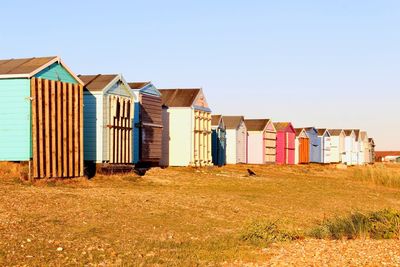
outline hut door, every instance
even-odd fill
[[[31,105],[32,119],[32,142],[33,164],[33,178],[68,177],[76,177],[83,176],[83,88],[81,85],[36,78],[31,78],[31,93],[32,101]]]
[[[109,162],[116,164],[128,164],[132,163],[132,132],[133,130],[132,125],[133,115],[132,104],[132,100],[128,97],[118,96],[114,95],[110,95],[108,99],[109,103],[109,119],[108,123],[109,135]]]

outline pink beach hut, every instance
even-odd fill
[[[295,164],[295,144],[296,132],[294,128],[290,122],[279,122],[273,124],[277,132],[276,149],[276,164]]]

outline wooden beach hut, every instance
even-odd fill
[[[368,163],[373,164],[375,163],[375,143],[373,138],[368,138],[369,142],[369,159]]]
[[[110,164],[133,164],[133,152],[134,148],[132,143],[134,110],[134,96],[130,91],[130,87],[120,74],[98,74],[96,75],[79,75],[79,77],[84,83],[84,133],[85,161],[101,164],[105,163]]]
[[[369,153],[369,147],[368,136],[366,131],[360,131],[359,150],[359,165],[363,165],[368,163]]]
[[[82,99],[83,91],[83,83],[64,63],[59,57],[52,57],[13,59],[0,60],[0,161],[24,161],[31,162],[29,178],[72,177],[83,176],[83,103]]]
[[[252,164],[260,164],[275,163],[276,159],[276,130],[271,120],[269,119],[246,119],[245,123],[247,130],[247,163]]]
[[[226,129],[227,146],[226,155],[226,163],[228,164],[247,163],[247,129],[244,120],[244,116],[223,116],[224,121]]]
[[[321,158],[322,152],[321,141],[319,137],[318,136],[318,131],[316,128],[312,127],[306,127],[308,128],[304,128],[309,138],[310,142],[310,162],[315,163],[321,163]]]
[[[135,164],[155,166],[159,165],[161,159],[162,143],[162,103],[161,94],[151,82],[132,82],[127,84],[129,84],[131,91],[135,96],[134,134],[133,135],[134,145],[137,149],[134,150],[133,160]]]
[[[278,122],[273,124],[277,132],[276,151],[276,164],[295,164],[295,143],[296,133],[294,128],[290,122]]]
[[[320,140],[321,146],[321,162],[319,163],[327,164],[331,163],[331,137],[330,132],[326,129],[317,129],[318,131],[318,136]]]
[[[163,111],[163,133],[162,156],[161,165],[166,166],[208,166],[212,165],[211,145],[211,112],[202,89],[198,88],[192,89],[158,89],[162,96],[162,104],[166,107]]]
[[[345,133],[343,129],[330,129],[328,130],[331,136],[331,163],[341,163],[345,162]]]
[[[211,118],[212,140],[212,161],[214,165],[218,166],[222,166],[226,164],[226,130],[224,122],[222,115],[212,115]]]
[[[310,163],[310,139],[305,129],[303,128],[296,128],[295,131],[296,131],[295,148],[295,164],[306,164]]]
[[[346,129],[345,131],[344,129],[345,137],[345,159],[344,163],[349,166],[358,164],[357,163],[357,157],[356,146],[357,148],[356,136],[355,131],[351,129]]]
[[[353,130],[355,134],[354,151],[355,152],[353,161],[355,165],[359,165],[361,161],[361,158],[363,158],[363,154],[361,150],[361,146],[360,142],[361,138],[360,134],[361,130],[359,129],[353,129]]]

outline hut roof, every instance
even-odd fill
[[[0,73],[1,75],[8,74],[29,74],[33,72],[44,65],[52,61],[58,57],[54,56],[52,57],[41,57],[37,58],[33,57],[32,58],[12,59],[0,60]]]
[[[305,132],[305,128],[295,128],[296,137],[297,136],[299,136],[304,130]]]
[[[212,115],[211,118],[211,125],[214,126],[218,126],[222,117],[222,115]]]
[[[118,75],[116,74],[107,74],[105,75],[100,74],[96,75],[78,75],[79,78],[84,82],[85,86],[85,90],[92,91],[102,91],[106,86],[110,84],[110,82],[114,80]]]
[[[132,82],[127,84],[129,85],[131,89],[140,89],[149,84],[151,83],[149,82]]]
[[[356,141],[358,141],[360,137],[360,130],[358,129],[354,129],[354,130],[356,137]]]
[[[242,116],[225,116],[221,117],[223,118],[225,126],[228,129],[237,129],[240,125],[243,120],[244,122],[244,117]]]
[[[263,131],[267,125],[270,121],[270,119],[246,119],[245,121],[246,127],[248,131]]]
[[[79,83],[83,85],[83,82],[66,66],[58,56],[51,56],[49,57],[37,57],[14,59],[8,59],[0,60],[0,79],[13,78],[30,78],[32,77],[41,71],[55,63],[58,63],[63,66],[68,73]]]
[[[330,131],[329,133],[328,129],[324,128],[319,128],[321,129],[317,129],[319,137],[320,136],[325,135],[325,134],[327,131],[330,135]]]
[[[193,88],[195,89],[159,89],[159,90],[162,95],[162,99],[163,105],[170,107],[191,107],[199,93],[200,93],[201,89],[197,88]]]
[[[328,130],[332,137],[333,136],[340,136],[340,134],[344,131],[341,129],[330,129]]]
[[[275,125],[274,126],[277,131],[284,130],[292,125],[291,124],[290,122],[277,122],[273,124]]]
[[[350,136],[352,134],[353,130],[349,129],[345,129],[344,131],[346,136]]]

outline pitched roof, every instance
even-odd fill
[[[161,89],[157,90],[162,94],[162,99],[163,105],[170,107],[191,107],[193,104],[197,96],[201,90],[202,89],[196,88],[194,89]]]
[[[354,130],[356,137],[356,141],[358,141],[360,136],[360,130],[358,129],[354,129]]]
[[[242,116],[225,116],[221,117],[223,118],[226,129],[237,129],[242,121],[244,120],[244,117]]]
[[[290,127],[291,123],[289,122],[278,122],[274,123],[274,126],[277,131],[283,130],[287,128],[288,127]]]
[[[59,57],[53,56],[51,57],[42,57],[36,58],[34,57],[30,58],[12,59],[0,60],[0,75],[13,74],[29,74],[31,73],[50,62],[58,58]]]
[[[101,91],[113,80],[119,75],[115,74],[109,74],[105,75],[100,74],[96,75],[78,75],[79,78],[84,82],[85,90],[94,91]]]
[[[149,82],[132,82],[127,84],[129,85],[131,89],[140,89],[149,84],[151,83]]]
[[[326,128],[319,128],[318,130],[317,128],[318,134],[319,135],[321,136],[324,135],[327,130]]]
[[[346,136],[350,136],[352,134],[353,130],[349,129],[345,129],[344,131]]]
[[[216,126],[220,124],[219,123],[221,119],[222,115],[212,115],[211,118],[211,124],[212,126]]]
[[[246,119],[245,121],[246,127],[248,131],[263,131],[267,125],[270,121],[270,119]]]
[[[328,130],[332,137],[333,136],[340,136],[340,134],[341,134],[343,130],[341,129],[330,129]]]
[[[299,136],[303,131],[304,129],[304,131],[307,129],[303,128],[295,128],[296,137],[297,136]]]

